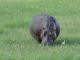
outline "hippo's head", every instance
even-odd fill
[[[53,41],[55,40],[57,36],[56,35],[56,26],[55,22],[51,19],[48,21],[47,22],[43,27],[43,29],[41,33],[42,44],[45,45],[53,45]]]

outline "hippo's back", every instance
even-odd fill
[[[40,35],[44,25],[46,24],[49,17],[47,14],[42,14],[35,16],[33,19],[32,24],[30,28],[30,31],[31,33],[34,38],[38,38],[39,40],[40,36]]]
[[[54,19],[55,18],[46,14],[41,14],[39,15],[38,15],[34,17],[30,28],[30,32],[31,34],[35,39],[40,41],[41,39],[40,38],[42,30],[43,32],[43,27],[48,25],[46,25],[50,20],[55,23],[56,31],[57,38],[60,32],[60,27],[56,20]],[[54,25],[53,23],[52,25]],[[51,27],[52,27],[52,26],[51,25]],[[55,39],[54,38],[54,40],[55,40]]]

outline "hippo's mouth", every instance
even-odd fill
[[[53,40],[52,36],[51,36],[45,35],[47,36],[42,37],[42,44],[45,45],[53,45]]]

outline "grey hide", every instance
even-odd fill
[[[33,38],[38,41],[38,42],[43,44],[44,45],[53,45],[53,43],[58,36],[60,32],[60,27],[58,23],[53,16],[49,16],[48,14],[41,14],[39,15],[38,15],[34,17],[30,28],[30,32]]]

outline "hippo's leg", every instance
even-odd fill
[[[38,38],[37,41],[39,43],[43,42],[42,41],[41,38]]]
[[[48,46],[48,44],[46,40],[42,40],[41,44],[44,46]]]

